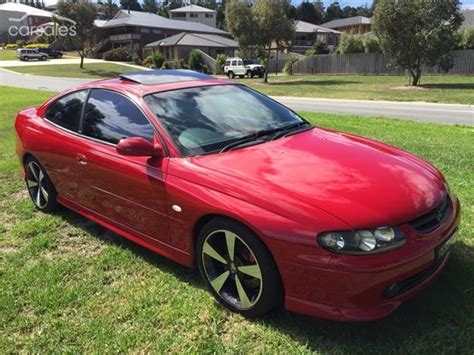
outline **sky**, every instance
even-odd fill
[[[352,6],[354,7],[367,5],[370,6],[372,2],[372,0],[340,0],[339,2],[341,6],[341,7],[348,6]],[[467,8],[474,9],[474,0],[464,0],[463,2],[462,0],[463,8]],[[56,0],[44,0],[47,5],[56,3],[58,1]],[[331,5],[330,4],[335,1],[333,0],[323,0],[325,6]],[[299,4],[302,0],[293,0],[294,5],[295,4]],[[119,0],[115,0],[116,3],[119,3]]]

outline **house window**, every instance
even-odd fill
[[[198,18],[198,14],[196,13],[190,13],[190,18]]]
[[[155,29],[151,32],[153,32],[153,34],[161,34],[161,30],[157,29]]]
[[[173,13],[172,16],[174,18],[182,18],[186,17],[186,13],[181,13],[177,12],[179,13]]]
[[[212,18],[215,16],[212,14],[206,13],[205,16],[207,18]]]
[[[146,28],[140,28],[140,32],[143,33],[150,33],[151,32],[150,29]]]

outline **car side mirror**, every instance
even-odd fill
[[[126,156],[140,156],[159,157],[163,157],[163,148],[160,143],[156,142],[153,143],[143,138],[139,137],[131,137],[120,140],[116,147],[116,151],[120,154]]]

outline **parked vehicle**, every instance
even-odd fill
[[[50,58],[62,58],[63,54],[63,52],[55,49],[53,48],[49,48],[39,48],[38,51],[42,53],[46,53]]]
[[[16,57],[21,60],[24,61],[28,61],[31,59],[36,59],[42,61],[44,61],[48,59],[48,55],[45,53],[40,52],[38,49],[27,49],[21,48],[23,49],[17,49],[16,53]]]
[[[460,220],[460,203],[441,173],[430,164],[397,148],[355,135],[314,127],[293,111],[248,87],[195,72],[179,70],[128,72],[117,78],[80,85],[58,95],[39,106],[23,109],[16,118],[17,150],[28,192],[37,208],[48,213],[62,205],[163,256],[190,267],[196,264],[212,295],[225,307],[248,316],[262,314],[283,303],[288,310],[331,319],[357,321],[378,319],[391,313],[403,302],[431,283],[446,265]]]
[[[240,58],[234,57],[236,58],[228,58],[225,62],[224,68],[224,72],[228,77],[232,79],[236,76],[242,78],[246,76],[250,78],[257,76],[263,78],[265,71],[264,66],[258,64],[251,60],[245,60]]]

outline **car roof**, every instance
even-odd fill
[[[116,78],[94,81],[80,85],[69,91],[74,91],[79,89],[96,88],[107,89],[117,91],[126,92],[136,96],[143,96],[154,93],[179,89],[203,86],[219,85],[228,84],[232,84],[230,81],[216,78],[212,76],[188,70],[170,70],[164,69],[162,70],[147,70],[127,72],[122,74]]]

